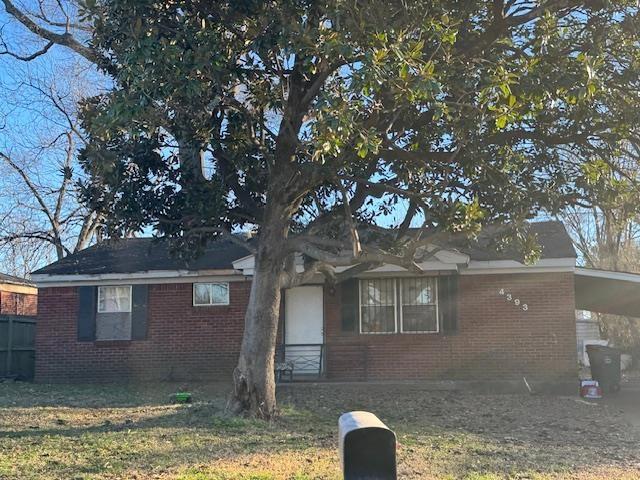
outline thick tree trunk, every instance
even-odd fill
[[[255,260],[255,267],[248,307],[245,318],[245,328],[239,361],[233,375],[234,390],[228,406],[235,414],[246,414],[265,419],[271,419],[276,412],[274,365],[274,357],[280,306],[282,276],[284,271],[284,264],[282,252],[288,226],[287,222],[276,220],[266,222],[258,240],[259,244]]]

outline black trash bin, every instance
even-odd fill
[[[356,411],[343,414],[339,419],[339,446],[344,480],[397,480],[396,465],[396,435],[371,412]]]
[[[598,381],[604,392],[616,392],[620,389],[621,373],[621,354],[617,349],[600,345],[587,345],[586,349],[589,359],[592,378]]]

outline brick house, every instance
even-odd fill
[[[492,247],[498,229],[487,228],[472,245],[452,242],[420,265],[426,273],[420,277],[388,264],[337,285],[326,284],[322,279],[283,292],[278,355],[295,364],[295,374],[318,375],[330,380],[523,378],[550,380],[576,378],[575,298],[574,293],[575,250],[562,224],[556,222],[531,223],[543,251],[536,265],[523,265],[512,251],[497,251]],[[39,287],[38,307],[36,380],[43,382],[150,380],[205,380],[230,378],[240,347],[253,270],[253,257],[242,247],[227,241],[217,241],[195,260],[183,260],[170,255],[167,242],[140,238],[96,245],[43,268],[32,275]]]
[[[0,273],[0,315],[34,316],[37,312],[37,289],[34,283],[25,279],[5,274]]]

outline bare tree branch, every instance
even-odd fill
[[[0,51],[0,55],[8,55],[16,59],[27,62],[31,61],[42,55],[46,54],[49,50],[55,43],[50,41],[41,49],[29,55],[25,56],[20,55],[10,51],[5,41],[0,38],[0,44],[5,50]]]
[[[67,31],[62,34],[58,34],[39,25],[30,18],[26,13],[22,11],[10,0],[1,0],[5,7],[7,13],[12,16],[24,26],[33,33],[52,44],[60,45],[71,49],[89,61],[95,64],[105,65],[108,64],[108,60],[100,55],[94,50],[84,45],[76,39]]]

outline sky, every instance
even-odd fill
[[[0,152],[8,156],[20,166],[41,193],[46,204],[53,208],[56,200],[55,191],[61,182],[61,164],[66,157],[70,138],[74,151],[83,144],[76,134],[65,135],[71,131],[68,120],[61,109],[73,118],[77,115],[77,99],[96,93],[105,83],[90,64],[65,47],[53,46],[46,54],[28,62],[18,60],[7,54],[0,55]],[[32,232],[41,230],[46,223],[42,211],[24,181],[16,172],[0,159],[0,238],[10,232]],[[25,245],[0,245],[0,271],[21,275],[55,259],[50,248],[39,248],[32,242]],[[0,5],[0,35],[10,51],[20,55],[29,55],[41,49],[45,43],[29,32],[4,11]],[[77,205],[65,202],[64,208],[70,213]],[[19,4],[32,8],[38,4],[30,0]],[[74,175],[82,173],[76,164]],[[74,237],[71,230],[68,237]]]
[[[53,205],[61,176],[60,166],[65,157],[69,139],[65,134],[70,131],[67,119],[44,93],[50,93],[56,102],[75,118],[77,113],[76,102],[83,97],[92,96],[108,86],[108,82],[96,72],[92,66],[64,47],[53,46],[46,54],[30,62],[23,62],[6,55],[0,55],[0,151],[17,160],[41,192],[48,205]],[[46,223],[41,210],[21,178],[12,170],[0,162],[0,236],[8,230],[34,230]],[[21,276],[56,259],[51,249],[35,249],[31,243],[21,249],[0,247],[0,271]],[[0,32],[10,49],[22,55],[28,55],[41,49],[45,43],[16,22],[0,7]],[[379,217],[379,224],[387,226],[396,225],[401,222],[407,209],[407,203],[401,201],[393,212]],[[73,149],[82,147],[82,139],[72,133]],[[30,9],[38,6],[35,0],[27,0],[23,3]],[[72,202],[64,206],[70,212],[78,206]],[[75,233],[72,229],[66,233],[71,243]],[[74,175],[82,176],[80,168],[75,164]],[[546,215],[540,215],[539,220],[546,219]],[[417,218],[414,227],[421,222]]]

